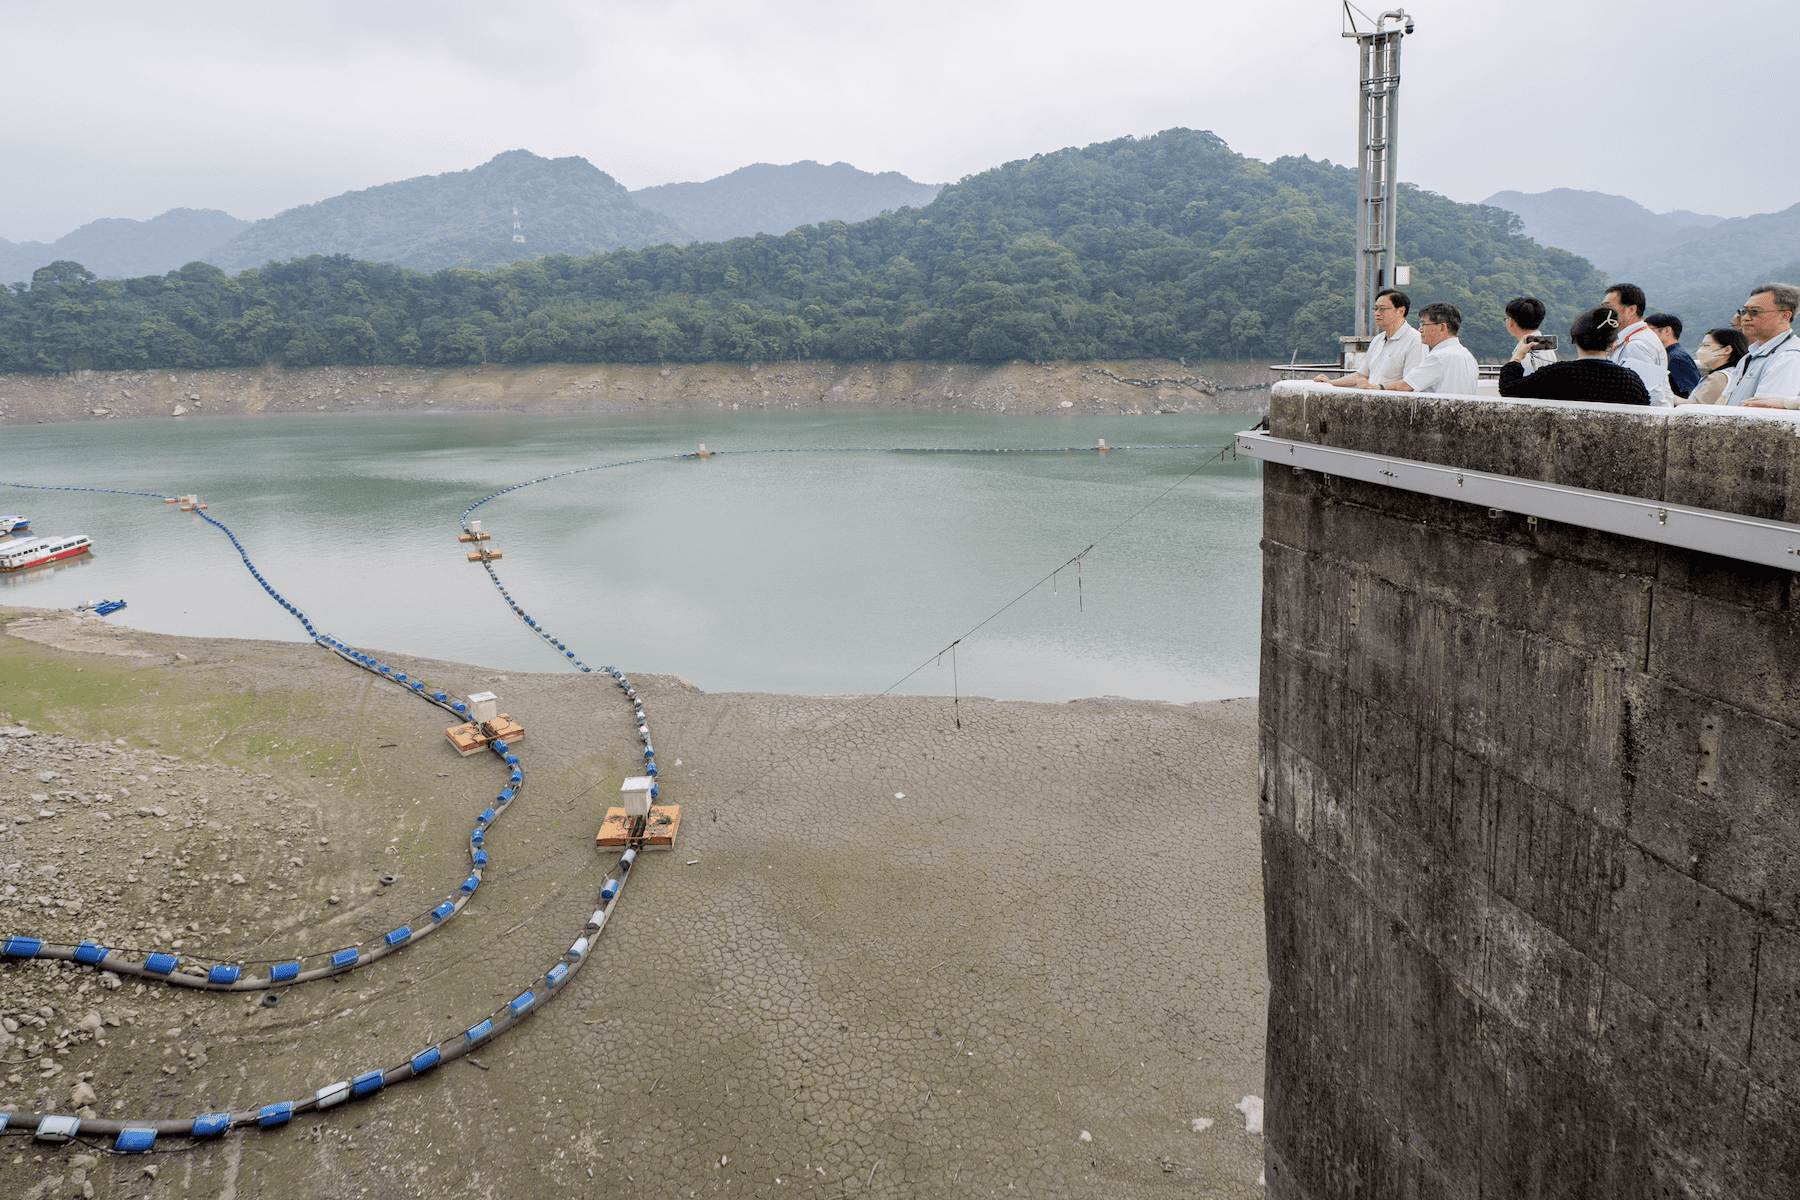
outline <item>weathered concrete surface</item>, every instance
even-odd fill
[[[1800,1195],[1800,694],[1800,576],[1773,570],[1335,478],[1272,468],[1265,475],[1265,590],[1260,704],[1262,817],[1270,986],[1267,1183],[1278,1200],[1366,1197],[1768,1197]],[[1358,394],[1284,384],[1275,390],[1270,427],[1276,436],[1793,521],[1800,519],[1800,425],[1750,416],[1591,410]]]
[[[0,1196],[206,1197],[920,1196],[1257,1197],[1262,1148],[1236,1106],[1261,1088],[1265,999],[1251,701],[1182,706],[1108,699],[1058,705],[962,700],[960,732],[942,699],[704,695],[672,677],[633,675],[646,700],[668,798],[685,805],[680,845],[641,863],[592,963],[517,1031],[421,1081],[265,1132],[146,1163],[0,1137]],[[178,638],[118,630],[64,613],[0,609],[0,927],[124,945],[279,956],[378,935],[437,900],[464,875],[466,830],[499,784],[493,764],[449,749],[442,715],[307,645]],[[519,992],[580,932],[609,856],[592,847],[602,811],[640,760],[627,708],[598,676],[514,674],[390,655],[405,670],[458,690],[493,689],[522,724],[531,785],[490,836],[491,871],[467,913],[432,938],[344,979],[295,988],[272,1010],[247,998],[106,987],[90,970],[0,964],[0,1012],[21,1026],[1,1052],[0,1106],[172,1117],[298,1095],[456,1033]]]
[[[455,367],[346,367],[77,372],[61,375],[0,375],[0,425],[151,417],[193,420],[213,417],[325,411],[590,413],[829,408],[1099,415],[1172,413],[1261,412],[1266,407],[1268,372],[1264,363],[1238,362],[1188,365],[1164,360],[1029,362],[990,365],[908,361],[879,363],[534,364]]]

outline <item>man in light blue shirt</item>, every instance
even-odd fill
[[[1800,288],[1779,283],[1757,285],[1745,307],[1738,310],[1742,331],[1753,343],[1752,351],[1731,370],[1724,403],[1751,407],[1800,408],[1800,338],[1791,327],[1800,298]]]

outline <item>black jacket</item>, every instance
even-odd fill
[[[1546,365],[1527,376],[1521,363],[1509,361],[1502,366],[1499,381],[1500,395],[1509,398],[1530,398],[1600,403],[1650,405],[1649,395],[1641,379],[1631,370],[1605,359],[1585,358]]]

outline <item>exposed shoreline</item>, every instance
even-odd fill
[[[1077,1196],[1257,1195],[1263,1148],[1237,1106],[1262,1090],[1265,999],[1254,702],[961,701],[959,728],[942,698],[705,694],[673,677],[632,673],[656,736],[665,800],[684,805],[677,850],[643,858],[593,964],[522,1027],[425,1079],[270,1132],[231,1134],[162,1163],[198,1195],[625,1195],[810,1182],[820,1196],[854,1192],[875,1170],[904,1194]],[[468,823],[497,786],[491,762],[458,757],[443,739],[443,714],[308,644],[156,635],[62,610],[0,608],[0,924],[6,932],[260,959],[377,938],[466,873]],[[384,654],[384,661],[457,692],[492,689],[521,723],[529,786],[486,841],[493,864],[470,909],[439,935],[350,975],[290,990],[278,1003],[108,982],[88,968],[0,964],[0,1013],[15,1020],[0,1108],[173,1118],[284,1099],[403,1057],[510,999],[579,932],[609,859],[592,845],[601,814],[641,761],[630,711],[602,676],[520,673]],[[0,1194],[31,1195],[92,1179],[102,1197],[134,1186],[144,1159],[96,1157],[74,1144],[0,1158]]]
[[[420,368],[387,366],[184,370],[82,371],[61,375],[0,375],[0,425],[148,418],[195,419],[325,411],[594,413],[814,409],[1101,415],[1176,413],[1259,413],[1266,409],[1268,372],[1257,362],[1191,366],[1156,359],[1107,362],[1012,362],[995,366],[924,362],[863,363],[553,364]]]

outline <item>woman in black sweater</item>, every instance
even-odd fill
[[[1599,403],[1647,405],[1651,402],[1646,388],[1636,373],[1606,358],[1618,327],[1618,319],[1610,309],[1604,307],[1582,313],[1570,328],[1570,339],[1580,355],[1576,360],[1550,363],[1527,375],[1521,361],[1534,347],[1522,340],[1512,359],[1502,366],[1499,382],[1500,395],[1507,398],[1530,398]]]

